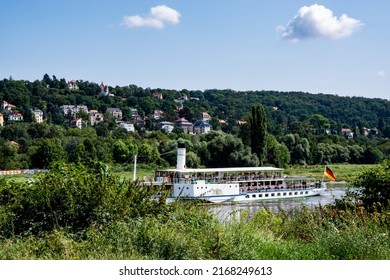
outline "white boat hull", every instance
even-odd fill
[[[170,201],[173,201],[175,199],[180,199],[189,200],[198,199],[206,201],[212,203],[236,203],[253,202],[269,200],[282,199],[301,198],[321,195],[326,189],[326,187],[319,188],[310,189],[302,190],[282,190],[262,191],[254,192],[242,193],[238,195],[227,195],[205,196],[189,196],[169,197]]]

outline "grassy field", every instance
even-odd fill
[[[368,165],[346,164],[335,164],[327,166],[333,171],[333,173],[336,175],[337,181],[342,181],[351,182],[358,174],[367,169],[368,169],[374,165]],[[303,176],[312,177],[318,179],[322,179],[324,172],[324,166],[318,165],[313,166],[294,166],[289,168],[285,170],[285,174],[292,176]]]

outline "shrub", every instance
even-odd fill
[[[2,218],[0,222],[0,232],[2,236],[40,234],[51,232],[56,229],[64,229],[76,233],[81,233],[92,224],[102,226],[114,220],[122,220],[164,212],[169,207],[162,201],[154,200],[150,198],[160,190],[156,188],[128,180],[121,179],[110,174],[105,165],[98,163],[88,168],[78,164],[57,164],[50,172],[38,176],[35,181],[17,185],[13,183],[2,182],[0,189],[0,214]]]

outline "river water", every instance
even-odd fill
[[[214,205],[210,207],[210,211],[217,216],[219,220],[224,221],[230,221],[234,217],[239,220],[242,212],[245,211],[248,218],[252,217],[255,213],[261,209],[267,208],[274,213],[278,213],[282,210],[287,213],[291,213],[295,208],[305,206],[310,208],[321,205],[323,206],[328,204],[332,204],[336,199],[340,198],[344,195],[348,188],[345,186],[333,186],[335,187],[328,186],[327,190],[323,194],[319,196],[308,197],[304,198],[298,198],[274,200],[270,200],[259,202],[248,203],[232,204],[222,204]]]

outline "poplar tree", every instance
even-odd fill
[[[252,114],[250,120],[250,128],[251,146],[252,152],[256,154],[258,157],[261,165],[263,165],[265,161],[266,151],[266,131],[267,127],[266,122],[266,113],[264,107],[261,105],[257,105],[252,107]]]

